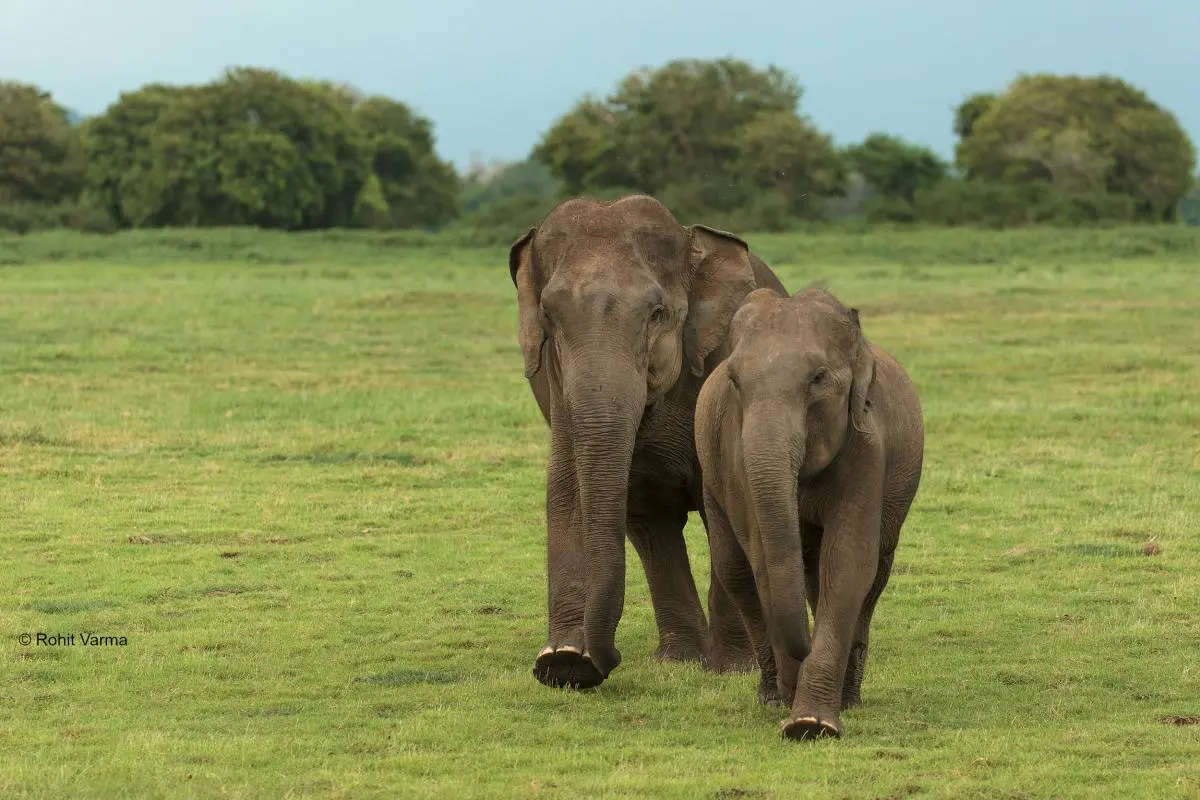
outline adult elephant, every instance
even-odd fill
[[[546,496],[548,540],[548,641],[535,660],[533,673],[544,685],[589,688],[600,684],[621,661],[614,635],[624,606],[625,536],[632,541],[647,575],[660,641],[656,656],[664,660],[701,660],[712,670],[752,668],[756,662],[736,606],[716,581],[709,583],[710,628],[705,621],[689,565],[683,532],[689,511],[704,513],[701,474],[693,437],[696,398],[706,375],[724,358],[729,322],[746,294],[763,286],[787,296],[781,282],[739,237],[704,226],[683,227],[660,201],[637,194],[610,203],[583,198],[564,201],[511,246],[509,265],[519,302],[519,336],[527,378],[551,433]]]

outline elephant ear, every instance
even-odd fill
[[[547,337],[539,318],[540,295],[543,287],[540,272],[533,258],[533,242],[536,228],[530,228],[526,233],[514,242],[510,249],[509,260],[510,275],[517,291],[519,311],[519,327],[518,338],[523,354],[526,379],[532,378],[540,370],[542,351]]]
[[[862,434],[868,432],[867,417],[870,407],[870,391],[876,381],[876,365],[870,346],[862,330],[858,310],[851,307],[849,314],[856,331],[857,353],[853,369],[850,397],[850,416],[853,427]]]
[[[705,360],[726,338],[730,321],[747,294],[755,289],[756,284],[751,264],[749,249],[745,242],[732,234],[702,225],[693,225],[688,228],[689,246],[688,314],[684,332],[684,355],[694,376],[704,376]]]

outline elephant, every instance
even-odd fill
[[[808,288],[788,298],[762,288],[750,293],[731,321],[728,357],[707,377],[697,401],[695,431],[714,574],[741,613],[760,667],[759,702],[768,705],[791,705],[781,733],[792,740],[842,735],[840,711],[860,705],[870,626],[876,604],[888,581],[900,532],[919,487],[924,451],[924,424],[920,402],[910,377],[892,356],[864,337],[858,313],[824,290]],[[806,597],[816,623],[810,640]]]
[[[581,196],[562,202],[510,246],[509,270],[518,298],[518,335],[526,376],[550,435],[545,502],[548,575],[548,639],[534,660],[533,675],[546,686],[588,689],[600,685],[621,662],[614,635],[624,607],[626,535],[634,546],[646,573],[659,639],[656,658],[666,661],[699,661],[710,671],[751,670],[757,666],[741,618],[729,597],[713,582],[709,594],[709,620],[707,624],[690,568],[683,531],[690,511],[704,514],[693,430],[696,398],[704,379],[724,355],[728,324],[746,294],[763,285],[786,295],[782,283],[740,237],[704,225],[683,226],[662,203],[648,195],[628,195],[609,203]]]

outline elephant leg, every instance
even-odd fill
[[[710,578],[709,601],[709,635],[705,668],[718,673],[728,672],[739,673],[752,671],[758,664],[755,647],[749,635],[737,601],[714,573]]]
[[[816,621],[820,590],[819,572],[820,560],[820,550],[823,530],[818,526],[802,521],[800,527],[807,596],[813,617]]]
[[[627,521],[628,535],[640,559],[647,577],[660,642],[655,657],[667,661],[690,661],[703,659],[707,628],[691,572],[683,530],[687,520],[687,511],[673,512],[660,512],[650,515],[645,512],[631,513]]]
[[[548,686],[586,689],[599,685],[606,678],[587,656],[584,622],[586,587],[585,562],[582,537],[582,520],[578,502],[577,479],[569,459],[560,452],[553,452],[548,472],[546,508],[547,526],[548,598],[548,640],[536,657],[532,672],[538,681]]]
[[[706,649],[705,668],[718,673],[729,672],[739,673],[752,671],[758,664],[755,648],[749,635],[738,603],[716,574],[715,565],[711,565],[708,599],[709,619],[709,638]],[[706,513],[701,502],[700,515],[710,542],[710,562],[713,538]]]
[[[709,512],[707,518],[714,585],[718,585],[735,605],[744,627],[760,671],[759,702],[765,705],[783,706],[770,632],[760,602],[752,568],[745,552],[735,537],[733,529],[719,504],[705,491],[704,503]]]
[[[876,605],[889,580],[894,553],[888,552],[881,555],[875,579],[868,593],[860,614],[849,656],[843,688],[841,706],[843,710],[861,706],[861,686],[864,675],[868,650],[869,630]]]
[[[880,552],[879,510],[876,504],[874,512],[847,513],[833,525],[826,527],[821,548],[820,561],[821,591],[811,653],[803,663],[790,718],[784,723],[783,734],[789,738],[802,739],[842,735],[840,714],[844,682],[851,648],[856,636],[860,616],[877,571]]]

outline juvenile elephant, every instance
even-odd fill
[[[705,377],[724,354],[728,323],[747,294],[759,285],[787,294],[775,275],[737,237],[700,225],[683,227],[659,201],[637,194],[609,204],[584,198],[565,201],[512,245],[508,264],[519,302],[519,337],[528,381],[551,434],[546,493],[548,541],[548,640],[536,657],[533,673],[544,685],[589,688],[600,684],[620,662],[614,634],[623,609],[626,534],[633,544],[647,575],[660,640],[657,658],[704,661],[710,669],[753,668],[754,657],[737,609],[714,581],[709,596],[711,630],[706,623],[689,566],[683,531],[690,510],[703,512],[700,472],[693,432],[696,397]]]
[[[745,620],[761,671],[759,701],[792,705],[782,733],[793,739],[841,735],[840,710],[859,704],[872,613],[889,577],[899,533],[918,488],[922,468],[924,431],[921,407],[910,378],[892,357],[864,337],[857,314],[826,292],[810,288],[788,299],[762,288],[750,294],[730,324],[730,356],[710,374],[698,398],[695,429],[715,577],[730,594]],[[805,596],[816,619],[810,643]]]

